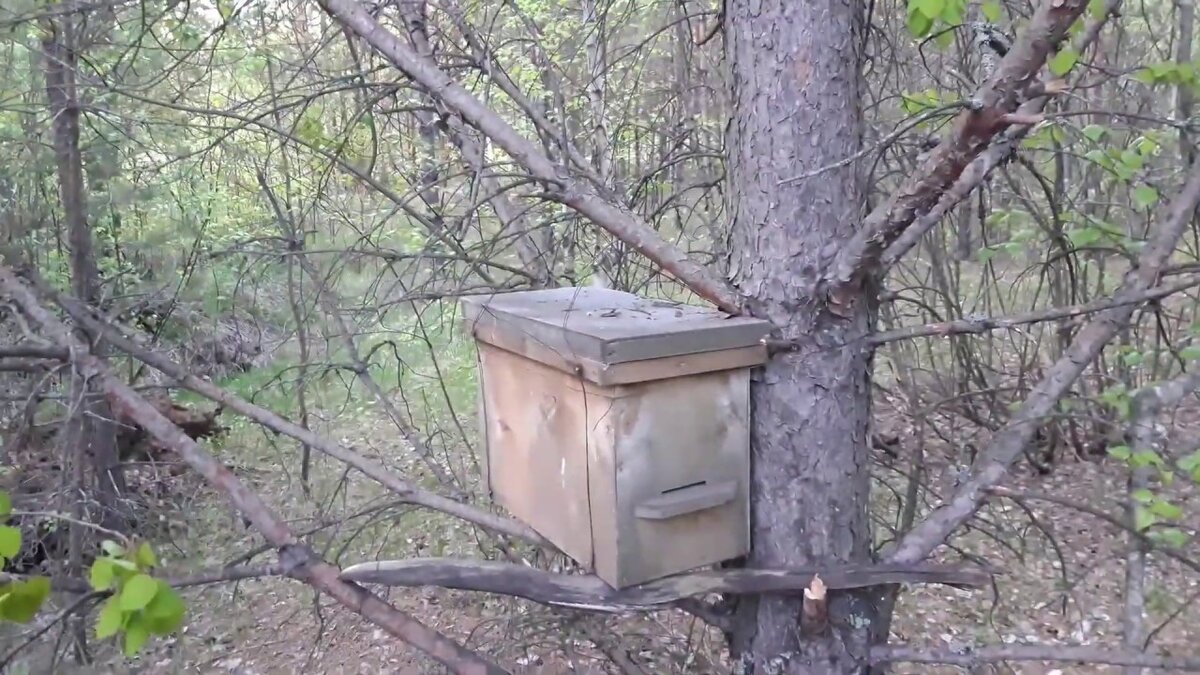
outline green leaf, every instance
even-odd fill
[[[1136,171],[1144,167],[1144,159],[1140,154],[1132,150],[1126,150],[1121,152],[1121,159],[1123,164]]]
[[[1112,446],[1107,449],[1107,454],[1108,454],[1116,459],[1123,461],[1128,461],[1131,456],[1131,450],[1129,445],[1120,445]]]
[[[1134,468],[1142,468],[1150,466],[1160,466],[1164,463],[1159,455],[1152,450],[1143,450],[1133,454],[1131,458],[1131,463]]]
[[[1177,463],[1178,467],[1183,471],[1190,473],[1200,467],[1200,451],[1195,451],[1179,459]]]
[[[1088,6],[1089,12],[1093,18],[1100,19],[1106,15],[1107,11],[1107,0],[1090,0]]]
[[[90,584],[93,590],[100,591],[109,589],[112,585],[114,578],[114,567],[111,560],[106,558],[97,558],[91,568],[89,578]]]
[[[158,564],[156,556],[147,542],[142,542],[138,548],[136,554],[137,563],[144,568],[149,568],[156,567]]]
[[[153,598],[159,588],[157,580],[145,574],[137,574],[124,583],[120,595],[120,604],[123,611],[129,612],[144,608]]]
[[[1140,352],[1133,352],[1127,353],[1122,356],[1122,362],[1127,366],[1134,367],[1141,364],[1145,360],[1145,355]]]
[[[1153,502],[1155,498],[1153,493],[1149,490],[1145,488],[1140,488],[1131,492],[1131,497],[1136,501],[1145,504]]]
[[[999,21],[1003,12],[1003,8],[998,0],[988,0],[981,6],[982,14],[988,22],[995,23]]]
[[[120,557],[124,552],[124,548],[116,542],[111,540],[104,540],[101,544],[102,551],[107,555],[113,557]]]
[[[149,630],[154,634],[165,635],[173,632],[179,628],[183,621],[186,609],[183,601],[173,588],[164,582],[160,581],[160,587],[154,598],[146,608],[145,613]]]
[[[1158,519],[1150,511],[1138,505],[1135,509],[1134,527],[1138,531],[1144,531],[1156,523]]]
[[[1068,239],[1077,247],[1084,247],[1092,245],[1099,241],[1104,235],[1104,231],[1098,228],[1092,227],[1084,227],[1071,230],[1068,233]]]
[[[119,601],[116,596],[112,596],[105,603],[97,617],[95,628],[97,639],[104,639],[116,634],[120,629],[123,623],[124,615],[120,607]]]
[[[12,510],[12,505],[10,497],[6,492],[0,490],[0,517],[8,516]]]
[[[1049,60],[1048,65],[1052,73],[1058,76],[1062,76],[1069,72],[1076,64],[1079,58],[1079,53],[1070,47],[1065,47]]]
[[[50,580],[45,577],[35,577],[19,582],[14,582],[0,589],[0,618],[18,623],[28,623],[37,613],[50,591]]]
[[[1183,548],[1188,542],[1189,538],[1187,534],[1176,528],[1164,528],[1151,534],[1153,539],[1172,548]]]
[[[1183,513],[1182,508],[1169,502],[1160,499],[1155,501],[1149,506],[1152,513],[1161,518],[1169,520],[1176,520],[1182,517]]]
[[[960,0],[945,0],[943,9],[940,15],[943,22],[951,26],[957,26],[961,24],[963,20],[962,13],[963,7]],[[947,31],[947,33],[953,35],[952,31]]]
[[[130,657],[134,655],[144,646],[150,635],[149,628],[145,621],[139,617],[135,617],[128,625],[125,630],[124,639],[123,650],[126,657]]]
[[[913,11],[908,14],[907,24],[910,32],[914,37],[920,38],[925,37],[933,26],[933,19],[924,15],[919,11]]]
[[[1159,194],[1156,188],[1149,185],[1140,185],[1133,192],[1133,197],[1135,205],[1140,209],[1146,209],[1154,205],[1159,199]]]
[[[948,0],[912,0],[912,8],[932,20],[940,16],[945,8]]]
[[[1109,167],[1111,162],[1105,153],[1097,148],[1085,153],[1084,157],[1090,161],[1103,167]]]
[[[1086,138],[1094,143],[1100,141],[1107,132],[1107,129],[1103,126],[1096,124],[1090,124],[1083,128],[1082,133]]]
[[[18,554],[21,544],[21,533],[18,528],[10,526],[0,526],[0,558],[7,559],[12,559]]]
[[[1190,345],[1180,350],[1179,357],[1188,361],[1200,359],[1200,344]]]

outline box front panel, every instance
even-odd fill
[[[630,585],[741,556],[749,550],[748,503],[749,461],[749,370],[743,369],[643,383],[638,394],[621,398],[615,409],[618,559],[614,585]]]
[[[502,350],[480,344],[482,404],[481,412],[486,429],[489,486],[496,502],[549,540],[582,565],[591,565],[593,556],[588,495],[587,444],[585,440],[585,403],[583,393],[568,375]]]

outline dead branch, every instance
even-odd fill
[[[1060,359],[1046,370],[1046,376],[1037,384],[1008,425],[996,433],[977,461],[971,476],[962,483],[951,498],[910,531],[896,546],[887,559],[893,562],[915,562],[921,560],[947,539],[951,533],[972,516],[986,498],[988,490],[1004,478],[1010,465],[1020,457],[1045,417],[1052,413],[1056,404],[1104,347],[1132,317],[1135,305],[1128,304],[1101,312],[1082,329]],[[1118,300],[1125,300],[1143,293],[1155,284],[1200,201],[1200,164],[1193,164],[1185,187],[1168,207],[1166,214],[1113,297]]]
[[[1017,502],[1026,500],[1043,501],[1066,507],[1094,517],[1107,523],[1119,530],[1127,532],[1147,547],[1175,560],[1196,573],[1200,573],[1200,561],[1195,560],[1172,548],[1159,545],[1144,533],[1137,530],[1124,518],[1107,512],[1103,509],[1059,496],[1040,492],[1017,490],[1001,487],[993,487],[988,490],[989,494],[1010,498]]]
[[[985,570],[926,564],[908,565],[841,565],[825,568],[801,568],[784,570],[732,569],[673,576],[617,591],[596,576],[557,574],[522,565],[491,561],[449,558],[427,558],[363,563],[344,568],[341,578],[357,582],[406,587],[432,586],[484,592],[519,597],[543,604],[605,612],[642,611],[656,610],[686,598],[713,593],[749,594],[772,593],[798,593],[809,587],[815,574],[831,589],[847,589],[899,583],[933,583],[960,586],[981,586],[990,583],[992,574]]]
[[[300,254],[297,258],[301,268],[315,286],[318,304],[322,307],[326,316],[332,323],[354,366],[355,374],[393,423],[403,438],[412,448],[424,465],[444,488],[456,492],[456,498],[463,493],[455,483],[455,477],[438,465],[432,451],[409,421],[400,411],[371,374],[362,356],[353,332],[342,315],[340,298],[336,297],[336,291],[322,279],[319,271],[306,256]]]
[[[65,361],[70,357],[66,350],[57,347],[37,345],[18,344],[10,346],[0,347],[0,358],[21,358]]]
[[[1008,129],[967,167],[955,181],[952,187],[943,193],[934,207],[918,218],[889,244],[882,255],[881,261],[885,269],[892,267],[934,226],[988,177],[992,171],[1010,158],[1032,127],[1024,125],[1014,125]],[[1101,30],[1108,20],[1118,13],[1123,0],[1107,0],[1104,15],[1091,19],[1074,49],[1082,55],[1098,38]],[[1017,111],[1023,114],[1036,114],[1042,111],[1051,98],[1047,94],[1057,93],[1063,87],[1056,81],[1040,83],[1035,83],[1030,92],[1034,97],[1022,104]],[[1032,91],[1040,88],[1043,92]]]
[[[155,572],[174,588],[183,588],[219,584],[258,578],[286,576],[286,571],[279,563],[270,565],[250,566],[237,565],[183,575]],[[77,593],[94,593],[89,580],[70,577],[51,577],[51,586],[56,592]],[[27,579],[28,575],[0,573],[0,584]],[[112,591],[100,591],[98,597],[106,597]]]
[[[872,648],[870,661],[875,665],[889,663],[915,663],[975,666],[986,663],[1000,663],[1008,661],[1036,661],[1133,666],[1176,671],[1195,672],[1200,671],[1200,659],[1190,658],[1179,658],[1149,654],[1108,650],[1098,646],[1076,645],[1011,645],[956,649],[950,648],[924,648],[897,645],[893,646],[879,646]]]
[[[352,449],[343,447],[268,410],[237,397],[191,374],[168,358],[142,347],[109,323],[96,317],[88,308],[72,298],[44,289],[38,284],[39,288],[56,301],[73,320],[92,333],[103,336],[109,345],[173,378],[181,386],[257,422],[267,428],[306,444],[354,468],[384,486],[406,501],[442,512],[494,532],[510,536],[553,549],[539,534],[521,523],[423,489],[391,472],[381,464],[363,456]]]
[[[902,340],[923,337],[974,334],[1091,314],[1117,307],[1157,300],[1200,285],[1200,276],[1193,276],[1172,284],[1159,286],[1121,298],[1112,298],[1094,302],[1062,307],[1057,307],[1017,314],[1006,317],[970,317],[958,320],[907,327],[873,334],[864,339],[871,345],[879,345]]]
[[[135,421],[162,444],[173,449],[214,487],[226,494],[236,509],[278,549],[280,562],[288,576],[309,584],[393,635],[421,650],[457,673],[483,674],[506,673],[503,669],[380,599],[363,588],[339,578],[339,570],[321,559],[306,545],[297,539],[286,523],[253,491],[126,384],[112,375],[106,366],[73,337],[69,329],[43,308],[32,291],[6,265],[0,265],[0,288],[21,307],[23,313],[57,343],[71,350],[73,364],[83,376],[96,383],[108,398],[113,409]]]
[[[550,194],[645,256],[699,295],[724,311],[736,314],[741,312],[744,298],[732,286],[665,240],[651,227],[617,200],[601,193],[600,188],[571,174],[569,170],[556,164],[539,148],[445,73],[434,63],[400,40],[355,0],[318,0],[318,4],[334,19],[361,37],[394,65],[423,86],[435,97],[488,137],[539,180],[545,182]],[[1072,6],[1083,0],[1071,0]]]
[[[1032,84],[1050,52],[1067,34],[1068,30],[1089,4],[1083,0],[1043,0],[1012,48],[997,65],[995,74],[973,95],[971,108],[960,113],[949,138],[936,146],[911,178],[868,216],[852,240],[835,254],[823,277],[832,303],[837,306],[840,297],[852,297],[839,289],[862,283],[865,275],[875,269],[884,251],[916,218],[932,209],[971,163],[987,149],[993,137],[1015,124],[1024,124],[1035,111],[1018,109],[1028,86]]]

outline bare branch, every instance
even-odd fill
[[[1200,285],[1200,275],[1171,284],[1155,287],[1139,293],[1132,293],[1122,298],[1111,298],[1089,303],[1033,311],[1005,317],[970,317],[960,320],[913,326],[877,333],[867,337],[866,341],[874,346],[900,340],[922,337],[973,334],[1090,314],[1118,307],[1160,299]]]
[[[393,635],[416,647],[458,673],[505,673],[503,669],[395,608],[359,586],[340,579],[336,568],[320,559],[312,550],[297,539],[286,523],[253,491],[125,383],[113,376],[106,366],[71,335],[70,330],[43,308],[34,295],[7,266],[0,265],[0,286],[42,330],[60,344],[69,346],[74,364],[81,374],[98,384],[108,397],[114,411],[135,422],[160,443],[174,450],[214,487],[225,493],[235,508],[278,549],[280,561],[289,576],[309,584]]]
[[[798,592],[808,587],[817,574],[830,589],[847,589],[897,583],[935,583],[959,586],[981,586],[990,583],[991,575],[985,570],[932,565],[839,565],[823,568],[777,570],[755,569],[732,569],[673,576],[617,591],[595,576],[557,574],[522,565],[491,561],[447,558],[430,558],[364,563],[344,568],[341,577],[356,582],[408,587],[433,586],[485,592],[520,597],[543,604],[605,612],[642,611],[661,609],[686,598],[713,593],[748,594]]]
[[[93,316],[90,310],[73,299],[47,291],[74,320],[91,332],[102,336],[113,347],[175,379],[179,385],[243,415],[276,432],[293,438],[353,467],[409,502],[437,510],[492,531],[553,548],[539,535],[525,525],[456,500],[427,491],[394,474],[381,464],[365,457],[351,449],[345,448],[283,418],[271,411],[241,399],[191,374],[174,362],[137,344],[113,326]]]
[[[544,152],[442,71],[438,66],[398,39],[355,0],[317,0],[321,7],[335,19],[360,36],[396,66],[422,85],[434,96],[486,135],[537,178],[546,183],[550,194],[647,257],[692,290],[724,311],[736,314],[741,312],[743,299],[734,288],[661,237],[656,231],[611,196],[602,195],[597,186],[571,174],[567,168],[555,164]]]
[[[1131,666],[1168,670],[1192,672],[1200,671],[1200,659],[1190,658],[1176,658],[1149,654],[1114,651],[1097,646],[1073,645],[1010,645],[955,649],[949,648],[936,648],[924,649],[915,646],[875,646],[871,651],[872,664],[899,663],[947,664],[966,666],[976,666],[986,663],[1000,663],[1010,661],[1032,661],[1061,662]]]
[[[1009,424],[995,434],[989,445],[976,462],[971,476],[962,483],[951,498],[910,531],[898,544],[887,560],[894,562],[917,562],[940,545],[956,529],[973,515],[988,494],[988,490],[1003,479],[1010,465],[1019,458],[1043,420],[1101,350],[1131,318],[1135,305],[1127,304],[1102,312],[1085,326],[1059,360],[1047,369],[1045,378],[1037,384]],[[1114,299],[1123,301],[1143,293],[1154,284],[1191,219],[1200,198],[1200,163],[1192,166],[1187,184],[1169,207],[1167,214],[1114,295]]]
[[[0,358],[24,358],[66,361],[70,356],[66,350],[55,347],[35,345],[27,345],[20,344],[6,347],[0,347]]]
[[[1045,62],[1050,50],[1067,35],[1067,31],[1088,5],[1085,0],[1043,0],[1012,48],[996,67],[995,75],[972,97],[972,109],[960,113],[949,139],[942,142],[930,153],[916,173],[866,218],[861,228],[847,245],[832,253],[834,257],[824,276],[824,281],[829,287],[830,301],[836,306],[852,295],[839,292],[839,287],[860,284],[865,275],[874,269],[885,249],[920,215],[930,210],[973,160],[986,150],[993,137],[1013,124],[1024,124],[1024,118],[1005,117],[1017,111],[1023,96]]]
[[[967,167],[961,173],[950,188],[944,192],[932,208],[918,218],[888,245],[881,258],[884,267],[889,268],[897,263],[925,234],[987,178],[992,171],[1011,157],[1032,127],[1018,124],[1008,129]],[[1108,20],[1118,12],[1123,0],[1107,0],[1105,12],[1102,16],[1091,19],[1075,47],[1077,52],[1084,53],[1098,38],[1101,30]],[[1037,96],[1023,103],[1017,111],[1022,114],[1036,114],[1041,112],[1050,100],[1050,96]]]

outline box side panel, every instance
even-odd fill
[[[496,348],[480,344],[480,373],[487,444],[489,485],[495,501],[518,519],[529,525],[582,565],[592,566],[591,520],[587,500],[588,482],[585,399],[568,375]]]
[[[614,397],[614,389],[586,383],[586,409],[588,436],[588,501],[590,505],[594,562],[593,573],[612,584],[618,576],[618,530],[614,446],[619,409],[626,405],[624,397]]]
[[[749,551],[748,471],[749,463],[749,370],[742,369],[643,383],[640,395],[624,397],[615,413],[618,549],[619,563],[614,585],[627,586],[741,556]]]

